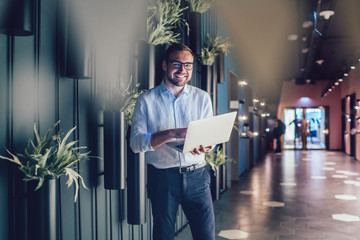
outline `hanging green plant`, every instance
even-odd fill
[[[189,34],[189,27],[187,21],[182,17],[184,11],[188,7],[181,8],[181,0],[173,0],[165,1],[157,0],[151,3],[153,4],[147,8],[150,16],[147,19],[147,42],[154,45],[167,44],[177,43],[178,41],[179,33],[175,33],[174,31],[176,28],[187,27],[187,34]]]
[[[227,162],[231,162],[232,160],[227,158],[226,154],[224,153],[222,148],[219,145],[214,151],[210,151],[205,153],[205,159],[206,161],[211,167],[214,172],[215,176],[219,166],[226,164]]]
[[[201,60],[203,65],[207,65],[210,66],[214,63],[215,59],[219,54],[223,53],[228,54],[229,50],[232,45],[229,39],[230,38],[223,39],[223,40],[219,37],[218,36],[214,37],[210,37],[209,33],[208,35],[207,33],[207,38],[205,42],[205,47],[201,49]]]
[[[188,3],[189,1],[190,11],[191,12],[196,12],[203,13],[207,11],[209,9],[214,5],[214,1],[202,0],[187,0]]]
[[[104,101],[103,105],[103,109],[106,111],[115,111],[124,112],[125,116],[126,122],[127,127],[132,125],[132,119],[135,105],[138,98],[142,93],[146,91],[147,90],[140,90],[140,83],[137,83],[134,88],[133,86],[132,77],[130,77],[130,79],[129,83],[126,87],[122,85],[119,86],[121,87],[113,88],[111,91],[107,100]]]
[[[64,175],[68,176],[68,181],[66,182],[68,189],[74,182],[76,188],[74,200],[76,203],[79,189],[78,179],[80,179],[83,187],[87,189],[83,179],[80,174],[76,171],[76,167],[75,163],[82,161],[89,160],[89,152],[81,153],[80,150],[87,147],[75,147],[75,144],[79,141],[73,141],[66,143],[68,139],[76,127],[72,128],[65,136],[62,140],[61,137],[62,133],[60,131],[51,136],[50,133],[59,125],[60,121],[58,121],[48,130],[46,135],[42,139],[37,132],[36,124],[34,124],[34,131],[36,138],[37,145],[30,139],[26,148],[25,149],[23,154],[13,154],[7,150],[7,152],[13,157],[11,158],[5,157],[0,155],[0,158],[16,163],[20,171],[22,171],[25,175],[24,181],[37,180],[38,184],[35,190],[37,190],[42,186],[45,179],[57,179],[61,176]]]

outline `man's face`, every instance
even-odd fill
[[[172,53],[171,53],[169,57],[169,61],[167,62],[164,60],[162,63],[162,67],[165,72],[165,81],[168,81],[170,84],[181,87],[191,80],[192,72],[193,68],[192,67],[193,61],[194,59],[191,53],[187,51],[176,51]]]

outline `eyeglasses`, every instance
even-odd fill
[[[186,70],[191,70],[193,69],[193,65],[195,64],[191,63],[184,63],[177,61],[169,61],[171,67],[175,69],[179,69],[182,68],[183,64],[185,69]]]

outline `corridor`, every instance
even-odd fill
[[[216,239],[236,239],[271,240],[303,240],[307,239],[346,240],[360,239],[360,163],[341,152],[313,151],[293,151],[287,150],[280,155],[268,154],[265,160],[260,162],[237,182],[233,182],[231,188],[222,195],[220,200],[214,202],[214,208],[216,220]],[[177,240],[185,240],[192,239],[189,226],[176,237]]]

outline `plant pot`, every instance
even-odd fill
[[[195,55],[200,56],[201,54],[201,13],[197,12],[190,12],[189,17],[189,26],[190,30],[189,35],[189,43],[190,47]]]
[[[204,65],[202,65],[201,70],[201,89],[202,89],[207,92],[207,93],[211,95],[212,89],[212,66]]]
[[[224,59],[225,61],[224,53],[220,53],[217,57],[216,63],[217,73],[217,83],[224,83],[225,81],[225,76],[224,63]]]
[[[127,170],[128,174],[127,181],[127,220],[129,224],[137,225],[146,223],[146,170],[145,153],[134,153],[129,146],[131,144],[128,144],[128,155]]]
[[[28,36],[33,35],[34,31],[34,22],[35,24],[34,18],[35,0],[4,0],[1,2],[2,10],[2,16],[0,19],[0,32],[10,35],[17,36]]]
[[[56,179],[45,179],[43,184],[41,188],[35,191],[38,181],[31,181],[28,183],[27,202],[28,228],[28,239],[47,240],[55,240],[59,239],[60,227],[59,222],[60,224],[59,203],[59,191]]]
[[[219,167],[215,170],[217,171],[210,170],[211,181],[210,182],[210,187],[213,200],[219,200],[220,198],[220,184],[221,178],[220,173],[220,169]]]
[[[126,148],[126,124],[124,112],[112,111],[104,111],[104,185],[105,189],[125,189],[125,174]]]

